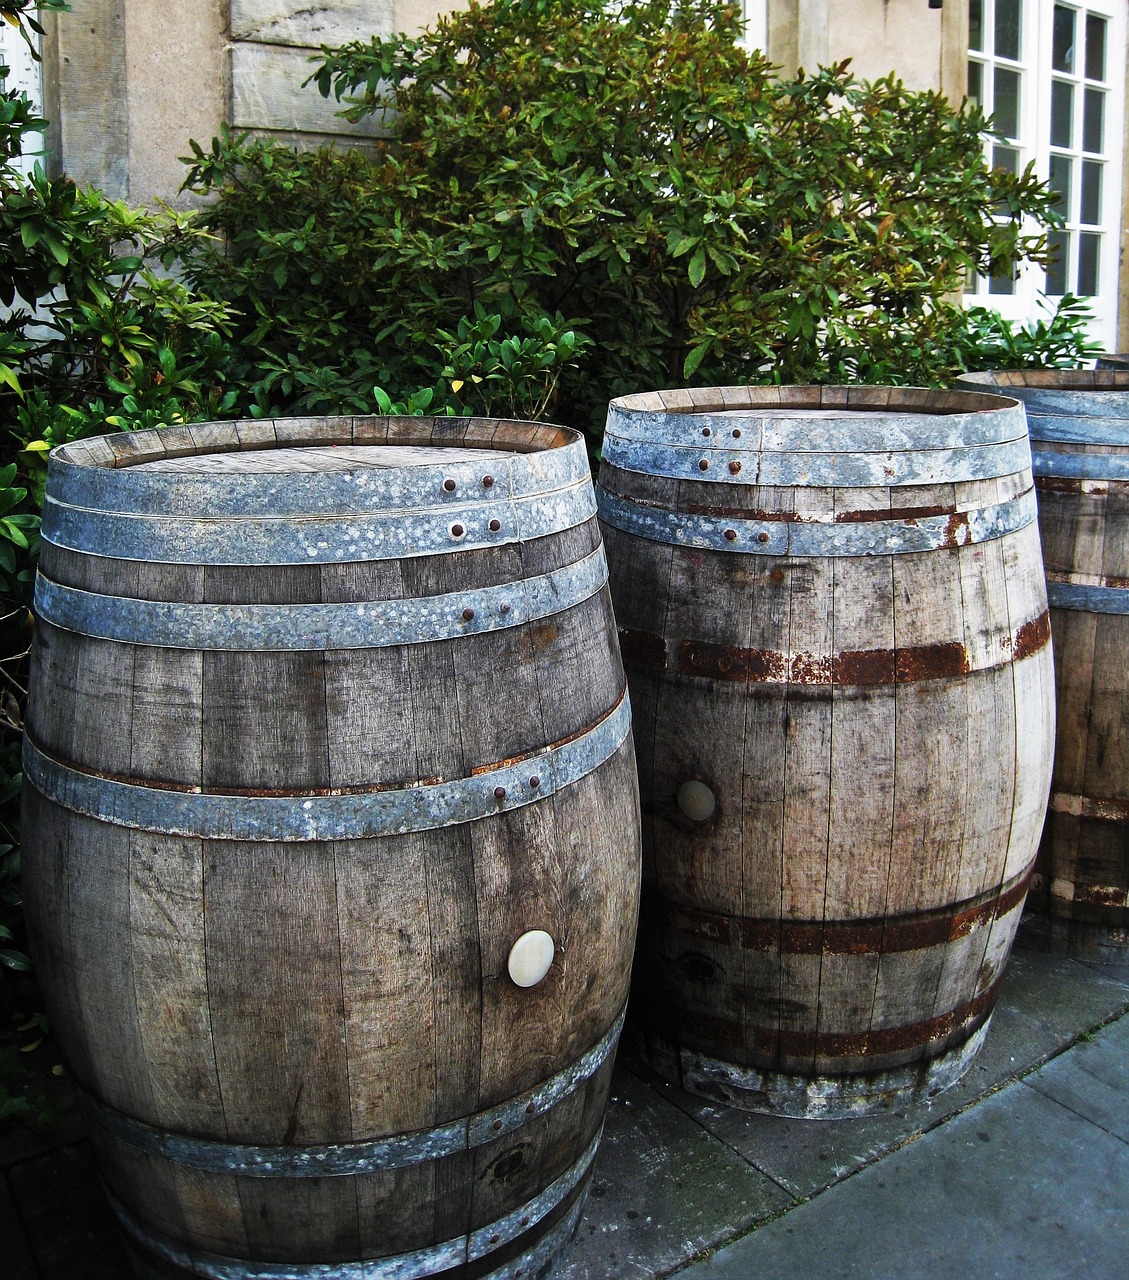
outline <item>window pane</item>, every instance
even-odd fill
[[[979,51],[983,51],[983,5],[982,0],[969,0],[969,14],[970,48]]]
[[[997,66],[993,73],[994,93],[993,123],[996,130],[1010,139],[1016,139],[1019,133],[1020,93],[1020,77],[1018,72]]]
[[[1074,71],[1075,20],[1076,16],[1075,11],[1060,5],[1055,5],[1053,17],[1052,52],[1052,66],[1054,70],[1069,72]]]
[[[1083,150],[1098,153],[1103,151],[1104,93],[1099,90],[1087,88],[1084,93],[1083,124]]]
[[[1017,149],[998,145],[994,145],[992,149],[992,167],[1004,169],[1013,174],[1019,174],[1019,153]]]
[[[1059,81],[1053,81],[1051,91],[1051,145],[1066,148],[1071,147],[1073,142],[1073,108],[1074,94],[1072,85]]]
[[[990,278],[988,292],[995,295],[1012,295],[1015,291],[1015,281],[1009,276],[994,276]]]
[[[983,51],[983,0],[969,0],[969,16],[970,48],[979,51]]]
[[[1100,81],[1105,79],[1106,43],[1106,33],[1107,23],[1106,19],[1092,15],[1086,16],[1085,74],[1087,78]]]
[[[1054,260],[1047,271],[1046,282],[1046,295],[1051,296],[1061,296],[1067,292],[1067,266],[1069,258],[1070,233],[1062,231],[1052,231],[1048,236],[1048,247]]]
[[[968,97],[979,105],[983,106],[983,68],[981,64],[971,61],[968,65]]]
[[[1066,221],[1070,218],[1073,171],[1073,161],[1070,157],[1052,154],[1050,160],[1049,185],[1058,195],[1055,201],[1055,208]]]
[[[1101,220],[1102,163],[1095,161],[1082,161],[1082,168],[1080,221],[1091,226],[1100,225]]]
[[[1092,233],[1080,233],[1079,238],[1078,261],[1078,280],[1077,293],[1081,296],[1091,296],[1098,293],[1098,286],[1100,235]]]
[[[1020,32],[1021,0],[996,0],[994,36],[994,52],[996,56],[1017,60],[1020,56]]]

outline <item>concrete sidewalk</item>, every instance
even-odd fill
[[[617,1067],[609,1116],[585,1218],[556,1280],[679,1276],[691,1280],[852,1280],[1087,1277],[1120,1280],[1129,1272],[1129,965],[1090,964],[1045,951],[1034,932],[1022,928],[985,1046],[962,1082],[927,1105],[871,1120],[799,1121],[752,1115],[706,1104],[656,1080],[627,1056]],[[100,1189],[89,1145],[60,1080],[61,1112],[43,1132],[17,1126],[0,1138],[0,1231],[6,1280],[127,1280],[129,1274],[113,1220]]]

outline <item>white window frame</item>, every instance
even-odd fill
[[[1122,186],[1125,110],[1126,0],[1022,0],[1020,62],[1014,65],[1023,73],[1017,145],[1020,172],[1033,159],[1037,176],[1044,180],[1049,177],[1051,88],[1052,77],[1051,55],[1054,9],[1058,3],[1079,12],[1079,30],[1087,12],[1107,20],[1105,103],[1101,223],[1084,229],[1102,234],[1098,271],[1098,291],[1089,302],[1095,317],[1089,327],[1090,337],[1108,350],[1116,350],[1122,201]],[[1046,271],[1030,263],[1021,268],[1012,294],[991,293],[982,278],[965,295],[966,304],[991,307],[1009,320],[1024,322],[1047,317],[1059,299],[1045,297]],[[1080,201],[1081,167],[1076,158],[1067,229],[1076,235],[1080,227],[1076,216]],[[991,91],[987,87],[993,62],[985,61],[985,106],[991,108]],[[1079,84],[1075,99],[1080,99],[1084,68],[1080,66],[1073,77]],[[1075,101],[1076,135],[1081,126],[1081,101]],[[1075,157],[1080,156],[1080,138],[1076,137]],[[994,10],[994,4],[985,3],[986,15]],[[969,61],[979,60],[976,51],[970,51]],[[987,151],[990,158],[993,143],[989,141]]]
[[[0,22],[0,61],[9,68],[9,74],[0,81],[3,91],[22,90],[30,101],[35,114],[43,116],[42,64],[34,59],[22,33],[8,22]],[[35,162],[44,162],[45,150],[44,136],[40,131],[24,134],[22,155],[11,160],[11,168],[26,175],[31,174]],[[39,46],[39,37],[33,34],[32,38]]]
[[[742,42],[747,48],[767,52],[768,26],[767,18],[768,0],[743,0],[742,7],[744,23],[744,34]]]

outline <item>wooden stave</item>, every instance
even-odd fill
[[[1034,450],[1040,526],[1055,642],[1055,685],[1060,713],[1052,794],[1031,897],[1032,911],[1046,914],[1045,925],[1054,941],[1076,954],[1115,959],[1129,953],[1129,764],[1120,746],[1129,693],[1123,677],[1129,655],[1129,625],[1119,595],[1129,573],[1129,371],[1112,362],[1095,370],[1018,371],[970,375],[960,381],[986,388],[997,385],[1025,403]]]
[[[488,902],[495,900],[483,917],[483,933],[491,913],[497,918],[492,923],[511,929],[512,922],[504,920],[497,903],[504,902],[506,895],[490,892],[489,874],[496,874],[509,846],[520,847],[538,836],[563,852],[580,849],[587,853],[587,845],[597,845],[594,867],[571,872],[565,867],[565,887],[556,886],[548,896],[558,898],[560,912],[571,908],[575,912],[566,929],[549,920],[544,921],[556,934],[562,947],[554,975],[532,995],[522,993],[527,1003],[540,1001],[546,1007],[565,1004],[560,992],[550,995],[553,986],[561,987],[570,952],[583,957],[587,951],[590,963],[605,950],[612,960],[605,973],[593,973],[582,981],[578,966],[571,984],[570,998],[575,1002],[579,994],[585,1002],[570,1031],[563,1030],[567,1019],[539,1016],[540,1043],[532,1057],[506,1071],[494,1064],[492,1080],[462,1082],[463,1097],[458,1096],[458,1087],[449,1090],[450,1096],[429,1103],[432,1113],[475,1109],[464,1105],[473,1091],[474,1101],[509,1098],[519,1082],[544,1073],[544,1059],[552,1058],[555,1063],[575,1057],[574,1049],[582,1046],[586,1038],[602,1035],[614,1023],[627,996],[627,960],[632,949],[633,895],[637,894],[637,868],[631,868],[630,844],[637,806],[630,798],[636,784],[629,737],[617,751],[575,785],[524,809],[508,812],[496,824],[492,833],[479,823],[454,829],[446,843],[456,852],[445,860],[452,863],[453,885],[460,879],[473,878],[476,859],[480,881],[483,875],[488,877],[478,886]],[[531,695],[538,695],[536,686],[546,673],[570,665],[572,668],[590,667],[601,675],[589,679],[579,695],[573,695],[573,706],[563,697],[558,706],[548,706],[538,731],[551,740],[567,737],[584,727],[583,722],[593,714],[605,714],[609,704],[619,698],[622,681],[606,588],[552,620],[552,626],[526,626],[503,635],[482,635],[458,641],[471,650],[463,654],[462,667],[492,670],[500,655],[513,655],[524,644],[529,665],[536,666],[538,676],[527,675],[520,697],[512,697],[503,710],[510,720],[524,706],[529,706]],[[85,1027],[68,1034],[68,1019],[81,1022],[83,1000],[73,991],[66,998],[56,995],[58,1027],[79,1081],[129,1114],[158,1123],[169,1118],[139,1084],[131,1044],[119,1045],[117,1054],[103,1053],[96,1063],[84,1048]],[[29,732],[61,754],[76,757],[75,762],[89,768],[120,764],[127,772],[136,762],[129,759],[128,734],[123,754],[111,762],[98,755],[107,749],[97,747],[92,706],[101,700],[97,689],[86,704],[82,696],[86,691],[72,689],[70,706],[35,709],[29,722]],[[145,567],[112,563],[98,565],[99,586],[121,591],[123,583],[143,598],[175,597],[187,581],[201,596],[209,591],[203,580],[208,575],[192,566],[174,567],[163,566],[157,572],[147,572]],[[152,689],[154,675],[167,676],[170,670],[180,676],[174,703],[191,702],[184,688],[185,670],[198,676],[208,656],[190,652],[173,655],[151,652],[146,646],[99,641],[104,651],[114,651],[120,665],[143,668],[134,678],[137,694]],[[143,1194],[145,1189],[163,1183],[153,1166],[161,1162],[142,1156],[142,1162],[148,1165],[141,1177],[137,1178],[137,1153],[126,1144],[102,1134],[102,1144],[111,1180],[125,1196]],[[186,853],[202,868],[201,858],[215,857],[214,848],[224,842],[162,838],[144,832],[122,833],[113,838],[120,847],[124,839],[127,859],[138,859],[138,845],[151,860],[155,847],[163,854],[165,870]],[[211,598],[238,599],[240,592],[271,596],[271,583],[276,595],[294,597],[294,583],[283,582],[275,569],[224,569],[213,575]],[[557,537],[540,539],[540,544],[521,548],[532,573],[545,564],[566,560],[600,544],[594,520],[563,531]],[[200,1182],[203,1174],[173,1167],[164,1176],[164,1190],[168,1192],[171,1178],[171,1200],[158,1195],[154,1204],[179,1204],[188,1215],[188,1242],[193,1240],[193,1232],[202,1238],[206,1230],[198,1213],[190,1211],[193,1204],[202,1200],[212,1212],[218,1201],[214,1190],[201,1189]],[[215,785],[217,782],[247,782],[242,776],[219,779],[209,775],[203,750],[174,750],[161,760],[160,768],[150,771],[159,781],[181,785]],[[487,722],[481,724],[472,749],[459,752],[459,764],[472,771],[494,752],[508,734],[504,755],[520,754],[529,748],[526,729],[492,730]],[[28,798],[32,819],[28,830],[40,830],[51,824],[63,829],[57,836],[59,844],[75,843],[74,828],[83,826],[103,828],[105,825],[67,813],[57,805],[33,794]],[[386,435],[393,429],[397,439],[412,441],[424,438],[428,443],[441,443],[449,438],[449,426],[445,420],[422,424],[416,419],[397,424],[365,422],[362,433],[366,440],[375,426]],[[340,1137],[343,1127],[349,1139],[359,1125],[365,1133],[382,1127],[373,1117],[325,1114],[316,1125],[298,1137],[299,1142]],[[574,434],[557,429],[518,424],[502,431],[504,447],[527,446],[537,439],[582,448]],[[507,566],[512,576],[514,554],[488,549],[482,554],[464,553],[457,577],[465,582],[468,556],[476,561],[474,572],[488,579],[504,577]],[[58,901],[58,885],[44,884],[34,848],[28,877],[29,914],[33,922],[47,913],[49,900]],[[449,653],[452,644],[419,646],[409,655],[396,654],[401,670],[411,666],[426,668],[447,650],[445,683],[449,685],[455,674]],[[79,581],[83,571],[93,572],[93,565],[48,545],[45,551],[47,568]],[[46,959],[44,969],[50,987],[52,966],[64,971],[70,952],[83,943],[69,936],[64,940],[54,939],[52,947],[42,947]],[[219,1125],[199,1113],[207,1107],[197,1107],[197,1114],[177,1117],[180,1127],[199,1134],[221,1130],[220,1136],[231,1137],[220,1103]],[[254,1184],[259,1199],[283,1204],[288,1193],[278,1185],[269,1195],[260,1189],[267,1184],[238,1178],[233,1189],[230,1175],[217,1175],[221,1183],[226,1179],[228,1196],[245,1197],[251,1193],[240,1189],[239,1182]],[[139,911],[143,888],[134,883],[123,884],[118,872],[118,906],[109,911],[119,914]],[[146,963],[138,963],[128,982],[120,976],[125,995],[147,974],[150,976],[168,939],[156,938]],[[356,566],[351,575],[334,565],[318,571],[318,578],[329,580],[331,598],[345,598],[348,577],[356,577]],[[351,850],[348,846],[333,846],[333,857],[346,857],[359,867],[370,861],[373,842],[355,842]],[[370,1234],[362,1246],[370,1251],[378,1247],[383,1234],[393,1233],[397,1223],[381,1222],[379,1214],[369,1211]],[[466,1173],[467,1157],[446,1161],[447,1167],[435,1175],[441,1186],[456,1185]],[[163,1057],[166,1069],[172,1062],[189,1062],[188,1071],[197,1070],[201,1052],[185,1052],[183,1043],[175,1047],[165,1046]],[[258,858],[292,864],[296,847],[262,844],[254,852]],[[504,952],[485,957],[494,986],[508,995],[510,985],[502,977],[505,966]],[[162,720],[149,736],[164,743],[176,743],[178,715]],[[415,575],[423,589],[444,576],[439,559],[418,567]],[[290,1238],[283,1227],[271,1236],[271,1246],[282,1261],[288,1252],[302,1243]],[[210,1085],[202,1076],[193,1080],[185,1095],[193,1097],[210,1091],[214,1097],[220,1084],[212,1069]],[[490,1019],[476,1012],[477,1021],[504,1031],[508,1015],[504,998]],[[425,1126],[435,1122],[435,1113],[391,1117],[394,1124]],[[437,838],[432,835],[410,835],[399,840],[400,845],[417,845],[417,863],[424,854],[420,851],[430,841],[433,847]],[[600,838],[593,840],[595,832],[585,832],[575,814],[598,812]],[[537,1248],[538,1238],[551,1223],[538,1224],[522,1241],[521,1251]],[[607,1094],[607,1071],[601,1072],[595,1088],[600,1119]],[[107,734],[122,754],[121,725],[102,724],[103,742]],[[246,921],[230,920],[212,931],[226,934],[235,940]],[[332,421],[316,424],[313,435],[320,440],[332,435],[342,425]],[[267,751],[280,751],[286,746],[285,725],[280,725]],[[565,1151],[576,1144],[577,1125],[565,1125]],[[216,434],[230,442],[236,424],[217,424]],[[137,454],[137,442],[129,438],[114,442],[125,446],[126,457]],[[544,878],[545,865],[522,872],[525,880]],[[499,432],[499,424],[489,424],[478,433],[494,441]],[[445,1194],[443,1203],[453,1205],[450,1217],[458,1217],[459,1197]],[[169,904],[152,902],[148,914],[156,920]],[[348,783],[347,776],[314,777],[313,782]],[[107,666],[120,690],[128,683],[120,671],[113,673],[113,662]],[[298,583],[298,596],[311,595],[309,573],[305,573],[305,583]],[[168,1093],[169,1080],[151,1082],[155,1094]],[[267,684],[276,680],[287,661],[276,661]],[[459,426],[459,439],[475,432],[475,423]],[[74,736],[74,720],[76,718],[86,727],[79,741]],[[583,1124],[587,1140],[592,1140],[593,1124],[590,1117]],[[624,801],[615,812],[605,796],[610,795]],[[269,448],[269,436],[265,429],[253,434]],[[340,1178],[334,1184],[338,1189],[331,1198],[339,1202],[344,1182]],[[105,447],[97,442],[92,442],[89,452],[95,456]],[[428,769],[416,768],[409,781],[416,781]],[[125,1041],[144,1039],[135,1027]],[[202,693],[196,694],[197,712],[207,700]],[[276,1135],[282,1133],[278,1118],[269,1125]],[[563,1028],[553,1035],[548,1024],[561,1023]],[[543,890],[539,895],[542,912],[548,904]],[[350,1034],[357,1035],[360,1024],[354,1019]],[[72,912],[72,919],[87,912],[88,902],[84,902],[82,913]],[[431,889],[442,900],[445,896],[436,884]],[[57,989],[64,981],[56,972],[54,984]],[[195,428],[195,435],[208,439],[208,433]],[[380,763],[387,764],[390,754],[386,749]],[[457,924],[457,911],[447,923]],[[530,864],[547,859],[525,858]],[[601,927],[606,926],[602,940],[598,938]],[[385,837],[385,847],[396,842]],[[242,998],[245,1002],[253,998],[248,992]],[[448,768],[453,767],[450,759],[442,762]],[[288,432],[293,436],[294,427],[287,423]],[[197,714],[197,735],[202,732]],[[576,1189],[576,1195],[583,1195],[584,1187]],[[475,712],[479,722],[488,719]],[[325,1248],[333,1250],[330,1242],[323,1242]],[[380,565],[374,578],[381,579]],[[436,955],[433,962],[440,963],[442,956]],[[474,1154],[482,1165],[481,1152]],[[312,985],[325,987],[324,980]],[[461,1160],[464,1169],[454,1168]],[[428,873],[434,881],[434,867]],[[458,1031],[453,1024],[447,1031]],[[534,705],[543,701],[537,696]]]
[[[656,779],[652,792],[651,775],[662,770],[654,761],[655,704],[663,695],[664,683],[680,682],[682,696],[695,681],[687,673],[663,676],[654,665],[663,655],[654,641],[671,619],[667,610],[676,579],[685,589],[690,578],[698,578],[697,604],[707,604],[695,614],[699,635],[708,632],[708,639],[739,648],[752,644],[754,652],[770,642],[756,630],[767,617],[787,626],[787,617],[772,600],[773,581],[804,567],[805,562],[785,558],[729,555],[728,562],[745,562],[727,575],[738,583],[726,586],[720,581],[727,558],[725,553],[642,539],[603,522],[613,588],[624,644],[624,657],[631,684],[644,807],[644,912],[636,963],[635,994],[640,1004],[646,1004],[648,987],[654,1004],[663,1010],[649,1021],[643,1009],[642,1048],[654,1067],[691,1088],[735,1105],[802,1115],[856,1114],[889,1103],[891,1098],[916,1093],[923,1098],[936,1090],[936,1081],[914,1080],[921,1073],[911,1064],[947,1054],[958,1058],[971,1037],[978,1037],[990,1011],[999,974],[1004,965],[1018,919],[1014,898],[1025,890],[1048,781],[1035,768],[1026,791],[1024,829],[1015,833],[1009,865],[994,880],[995,886],[1005,885],[1011,890],[1011,900],[997,922],[991,915],[973,930],[982,944],[982,956],[961,985],[942,973],[937,979],[947,987],[947,998],[938,997],[938,1008],[927,1011],[944,1017],[967,1005],[970,1014],[954,1026],[935,1027],[915,1044],[892,1053],[861,1052],[852,1058],[833,1057],[809,1051],[806,1062],[781,1056],[780,1051],[766,1052],[756,1042],[759,1030],[748,1014],[748,989],[756,982],[748,978],[748,952],[744,957],[746,967],[730,987],[712,1006],[744,1012],[745,1024],[734,1038],[730,1019],[730,1042],[714,1040],[713,1047],[724,1062],[750,1065],[772,1079],[771,1098],[752,1098],[738,1090],[716,1091],[713,1083],[686,1073],[687,1044],[703,1051],[704,1040],[662,1034],[677,1017],[675,1009],[686,1015],[695,1001],[672,996],[678,987],[669,960],[663,969],[663,946],[671,941],[650,925],[648,905],[658,911],[692,905],[710,912],[701,895],[708,893],[710,867],[724,861],[719,852],[720,839],[699,857],[688,854],[683,844],[659,860],[660,872],[667,880],[656,887],[655,848],[664,824],[669,838],[678,841],[677,823],[688,829],[693,825],[677,814],[672,795],[681,778]],[[733,725],[717,709],[717,692],[702,685],[700,701],[705,710],[695,710],[688,700],[677,719],[683,729],[701,719],[713,729],[708,742],[714,774],[729,779],[736,773],[745,773],[743,825],[757,827],[772,798],[761,797],[754,771],[740,761],[741,746],[727,751],[725,744],[744,739],[746,749],[754,719],[752,701],[746,703],[746,721],[737,707]],[[622,467],[604,462],[598,493],[603,507],[603,489],[626,492],[665,511],[676,507],[686,511],[699,511],[713,500],[708,484],[625,471]],[[819,518],[820,497],[817,493],[726,484],[724,501],[738,518],[742,510],[772,510]],[[960,505],[973,506],[978,500],[977,489],[999,491],[994,481],[984,481],[955,486],[908,486],[882,494],[869,494],[869,505],[932,508],[949,504],[959,495]],[[1012,617],[1042,618],[1042,642],[1037,650],[1015,667],[1027,669],[1036,690],[1048,683],[1050,656],[1046,643],[1046,602],[1040,574],[1026,576],[1026,603],[1014,598]],[[1038,541],[1033,525],[998,541],[1009,545],[1008,560],[1038,563]],[[883,571],[888,577],[891,570],[910,582],[921,564],[928,563],[932,573],[937,552],[932,557],[909,555],[874,557],[888,566]],[[732,949],[723,942],[694,939],[698,955],[721,970],[734,967]],[[837,490],[822,501],[826,511],[862,510],[868,503],[868,495],[860,490]],[[745,637],[717,634],[735,601],[752,596],[751,610],[746,602]],[[961,578],[960,560],[964,560],[963,578],[969,579],[973,558],[984,554],[991,544],[982,548],[958,547],[941,553],[954,562],[949,574]],[[991,673],[973,672],[962,677],[932,682],[935,687],[944,685],[961,697],[968,697],[968,688],[992,678]],[[781,714],[784,686],[760,685],[762,707],[770,722]],[[871,966],[871,988],[878,980],[873,970],[877,964],[892,968],[892,961],[872,951],[869,955],[837,958],[837,965]],[[833,691],[826,686],[805,691],[805,698],[871,696],[866,690],[843,689],[836,685]],[[902,903],[902,916],[893,908],[895,922],[912,927],[915,912],[938,904]],[[901,1067],[903,1077],[887,1098],[878,1075],[895,1073]],[[695,396],[698,402],[733,395],[732,389],[670,394]],[[1008,492],[1015,493],[1031,487],[1030,472],[1014,479]],[[801,955],[788,962],[794,975],[812,962]],[[1046,741],[1048,728],[1041,713],[1032,727]],[[949,903],[952,917],[958,921],[967,903]],[[944,963],[943,948],[935,947],[934,968]],[[836,571],[851,568],[852,560],[836,560]],[[924,614],[917,619],[928,630],[935,620]],[[864,653],[872,642],[864,637],[856,642]],[[849,974],[839,973],[839,982],[849,986],[852,980]],[[1003,684],[1015,680],[1009,668],[1002,675]],[[886,1040],[895,1028],[879,1027]],[[808,509],[798,514],[793,508],[802,501]],[[653,978],[657,966],[663,970],[663,979]],[[861,1073],[853,1082],[843,1071]],[[798,1078],[807,1087],[797,1090],[794,1086]],[[765,389],[751,389],[755,400]],[[943,640],[943,635],[926,635],[928,639]],[[724,900],[727,890],[714,888]],[[779,892],[780,874],[777,870],[775,883]],[[740,836],[730,829],[729,841]],[[791,389],[784,388],[783,398],[788,399]],[[859,923],[868,923],[864,910]],[[666,658],[677,647],[671,643]],[[912,976],[905,983],[912,990]]]

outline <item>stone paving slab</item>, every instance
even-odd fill
[[[1066,1276],[1097,1280],[1123,1280],[1129,1248],[1129,1144],[1040,1091],[1047,1083],[1036,1076],[1032,1084],[1014,1083],[930,1133],[796,1209],[680,1272],[678,1280],[811,1280],[985,1280],[1058,1280]],[[1125,1032],[1112,1030],[1096,1035],[1102,1062],[1124,1050]],[[1074,1062],[1078,1049],[1054,1075],[1068,1078],[1086,1072]],[[1115,1086],[1124,1106],[1129,1087],[1124,1070]]]
[[[1129,1144],[1129,1017],[1123,1019],[1093,1036],[1084,1038],[1067,1054],[1049,1064],[1029,1078],[1028,1083],[1041,1093]],[[1129,1199],[1124,1207],[1129,1216]],[[1129,1273],[1129,1258],[1125,1269]]]
[[[604,1137],[597,1160],[587,1211],[565,1262],[554,1273],[554,1280],[639,1280],[667,1272],[718,1239],[729,1238],[785,1208],[793,1198],[623,1067],[617,1065]]]
[[[751,1114],[706,1103],[638,1068],[663,1097],[793,1195],[806,1198],[851,1175],[1068,1046],[1081,1030],[1095,1027],[1129,1008],[1129,966],[1107,975],[1062,956],[1019,949],[1011,958],[986,1042],[962,1080],[929,1102],[868,1119],[798,1120]]]

